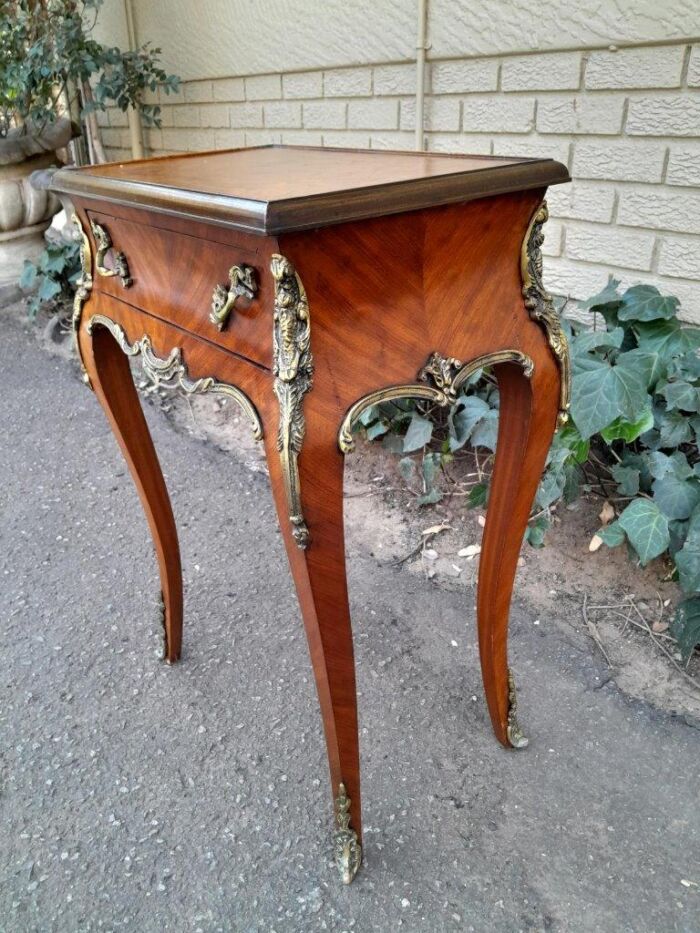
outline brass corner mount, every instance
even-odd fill
[[[362,850],[356,832],[350,826],[350,809],[351,801],[347,794],[345,786],[341,781],[339,785],[338,794],[335,803],[337,828],[334,837],[334,854],[337,867],[340,873],[343,884],[350,884],[356,875],[360,867],[362,859]]]
[[[549,217],[547,202],[543,200],[530,221],[521,249],[521,268],[522,290],[525,306],[532,320],[536,321],[544,329],[549,346],[557,361],[560,371],[560,399],[558,421],[558,426],[562,426],[568,421],[571,395],[571,367],[568,343],[551,296],[544,287],[543,278],[543,261],[541,249],[544,239],[543,227]]]

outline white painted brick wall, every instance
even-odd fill
[[[630,101],[627,122],[627,133],[633,135],[643,135],[680,137],[692,137],[700,135],[700,96],[694,93],[685,95],[644,97]]]
[[[495,94],[497,95],[464,98],[462,106],[463,120],[463,128],[465,132],[496,132],[527,133],[534,128],[535,110],[535,97],[514,97]]]
[[[621,48],[587,48],[436,60],[426,64],[424,141],[430,151],[555,158],[567,165],[574,182],[549,190],[550,219],[544,243],[546,284],[553,292],[583,298],[602,288],[611,272],[626,285],[648,282],[681,298],[684,314],[700,323],[700,43],[679,40],[664,44]],[[147,129],[144,140],[154,154],[279,143],[350,147],[412,149],[415,120],[415,64],[377,62],[338,69],[319,57],[318,67],[296,72],[224,76],[185,82],[178,94],[149,97],[162,108],[162,129]],[[112,110],[98,116],[110,158],[129,158],[129,135],[125,113]]]
[[[283,93],[285,98],[301,99],[306,98],[319,98],[323,96],[323,74],[320,72],[307,72],[305,73],[294,73],[283,75]]]
[[[609,263],[625,268],[646,271],[651,269],[655,237],[649,233],[634,233],[620,230],[611,226],[601,228],[599,225],[573,225],[567,230],[566,243],[566,253],[570,259],[596,263],[603,254]]]
[[[581,55],[578,51],[570,53],[560,53],[506,58],[502,64],[501,79],[501,89],[505,91],[521,91],[525,88],[529,90],[565,90],[578,89],[581,81]]]
[[[483,91],[493,91],[497,89],[499,66],[497,60],[469,60],[454,62],[439,62],[432,65],[432,91],[436,94],[458,94]]]
[[[606,51],[592,52],[588,57],[585,83],[587,88],[598,89],[680,88],[685,49],[684,45],[649,48],[623,49],[616,51]]]
[[[700,273],[700,238],[679,237],[677,238],[667,238],[662,242],[659,258],[659,273],[666,275],[690,279],[697,278]]]
[[[577,141],[574,151],[573,172],[576,178],[657,183],[662,181],[667,151],[667,147],[659,143],[648,144],[641,141],[627,142],[599,141],[582,141]]]
[[[581,95],[573,96],[547,95],[538,100],[537,131],[544,133],[564,133],[575,134],[618,135],[622,129],[625,100],[623,95]]]
[[[670,152],[666,180],[668,184],[700,187],[700,146],[670,146]]]

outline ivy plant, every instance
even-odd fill
[[[580,305],[591,314],[591,326],[564,320],[569,340],[573,371],[570,420],[554,437],[526,536],[531,545],[542,547],[553,509],[559,501],[572,502],[582,491],[599,493],[615,505],[616,518],[596,533],[609,548],[624,545],[642,566],[663,555],[685,594],[670,627],[686,659],[700,641],[700,458],[697,451],[700,422],[700,328],[685,325],[678,319],[679,301],[650,285],[635,285],[620,293],[619,282],[611,278],[603,291]],[[466,445],[492,453],[497,445],[498,393],[494,378],[487,373],[477,373],[467,384],[446,418],[436,409],[410,402],[381,404],[363,413],[362,425],[369,439],[383,438],[384,445],[403,454],[401,472],[418,495],[418,505],[430,505],[443,497],[440,473],[447,471],[455,452]],[[485,504],[488,493],[486,481],[471,487],[468,502],[473,506]],[[420,466],[414,459],[415,451],[422,451]]]
[[[43,305],[48,310],[57,310],[65,306],[71,301],[80,272],[79,246],[77,242],[67,242],[59,241],[48,243],[36,263],[25,260],[19,283],[24,290],[31,291],[27,306],[30,317],[34,318]]]

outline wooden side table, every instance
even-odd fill
[[[484,688],[495,735],[506,748],[527,744],[517,724],[515,689],[507,661],[507,623],[517,559],[532,502],[558,418],[565,419],[570,395],[567,345],[541,277],[546,186],[570,180],[564,166],[552,160],[287,147],[263,147],[61,170],[54,176],[52,190],[71,199],[82,235],[82,274],[75,297],[73,323],[85,381],[94,389],[126,458],[150,524],[160,568],[167,661],[180,657],[183,600],[177,533],[166,488],[126,359],[139,356],[149,380],[194,394],[213,392],[236,401],[265,445],[273,493],[304,620],[323,718],[336,820],[334,850],[343,881],[351,881],[360,865],[362,835],[356,692],[343,537],[343,455],[353,448],[352,425],[367,406],[404,395],[451,405],[469,374],[488,365],[497,376],[501,398],[498,443],[480,565],[477,616]]]

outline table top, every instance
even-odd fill
[[[569,181],[567,167],[551,159],[530,159],[475,155],[453,155],[422,152],[325,148],[277,145],[242,149],[196,153],[59,170],[51,181],[53,191],[200,219],[261,234],[274,234],[481,198]]]

